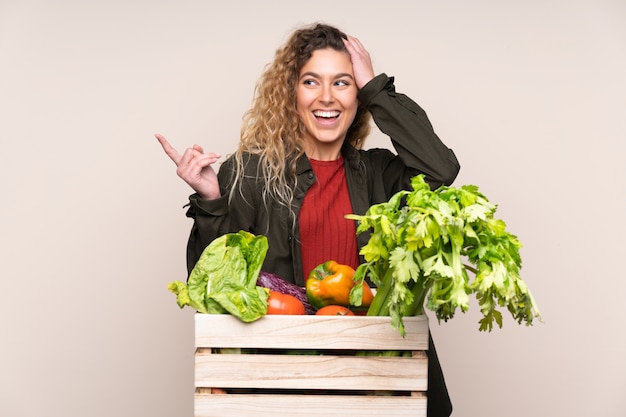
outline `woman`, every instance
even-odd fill
[[[330,259],[356,267],[360,262],[359,249],[368,242],[366,234],[356,235],[354,222],[343,218],[348,213],[364,214],[371,205],[386,201],[399,190],[409,188],[412,177],[423,172],[432,188],[453,182],[459,170],[459,164],[452,150],[446,147],[436,135],[424,111],[408,97],[396,92],[392,78],[383,73],[375,76],[369,54],[358,40],[328,25],[317,24],[294,32],[262,75],[257,85],[254,103],[244,118],[239,149],[225,160],[217,174],[212,166],[221,156],[214,153],[205,153],[198,144],[179,154],[162,135],[156,135],[166,153],[177,164],[177,174],[196,191],[190,196],[187,216],[194,220],[187,251],[187,261],[190,272],[206,245],[218,236],[240,230],[267,236],[269,247],[263,269],[302,286],[311,269]],[[451,407],[436,355],[431,345],[429,367],[429,415],[450,415]],[[368,133],[372,116],[380,131],[389,136],[397,154],[385,149],[361,150]]]

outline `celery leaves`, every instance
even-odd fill
[[[452,318],[457,310],[468,311],[471,294],[477,298],[483,317],[479,322],[481,331],[491,331],[495,322],[498,327],[502,327],[502,314],[499,309],[506,308],[517,322],[532,325],[534,318],[540,318],[540,314],[528,288],[520,277],[521,259],[519,252],[521,245],[517,237],[508,232],[504,221],[493,218],[497,208],[473,185],[465,185],[459,188],[443,186],[432,191],[422,175],[412,178],[412,190],[397,192],[389,201],[371,206],[364,215],[349,215],[345,217],[358,221],[357,233],[370,232],[370,239],[360,252],[366,260],[356,271],[355,278],[363,280],[367,277],[379,287],[367,315],[391,315],[393,326],[404,335],[403,316],[423,313],[424,299],[427,308],[435,313],[438,320],[446,321]],[[468,272],[475,276],[471,280]]]

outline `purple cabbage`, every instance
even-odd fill
[[[307,297],[305,288],[288,282],[279,276],[265,271],[260,271],[257,280],[257,286],[261,286],[280,293],[292,295],[302,302],[305,308],[305,313],[313,316],[316,312],[315,308],[311,305]]]

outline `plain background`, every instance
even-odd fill
[[[277,48],[297,25],[321,20],[358,37],[371,53],[376,71],[396,76],[396,87],[424,107],[442,140],[455,151],[463,167],[454,185],[475,184],[499,207],[497,214],[524,243],[522,275],[538,301],[544,321],[530,328],[506,319],[502,330],[479,333],[477,306],[445,323],[431,323],[457,416],[626,416],[626,352],[624,247],[625,219],[626,2],[622,0],[490,1],[325,1],[154,1],[0,0],[0,278],[0,415],[8,417],[191,416],[193,408],[193,311],[179,309],[166,287],[170,281],[185,279],[185,245],[191,224],[182,209],[191,190],[180,180],[152,134],[162,132],[181,150],[195,143],[225,155],[235,150],[242,114],[249,107],[255,82]],[[367,145],[389,147],[389,140],[375,133]]]

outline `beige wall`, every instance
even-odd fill
[[[626,416],[626,327],[623,320],[626,277],[624,266],[626,58],[626,4],[622,0],[554,1],[309,1],[86,1],[0,0],[0,281],[0,415],[9,417],[190,416],[192,412],[193,312],[178,309],[166,283],[185,277],[185,245],[190,225],[182,207],[189,192],[151,135],[160,131],[181,148],[196,142],[227,155],[237,143],[240,119],[250,101],[254,81],[288,32],[296,25],[323,19],[360,38],[373,55],[376,71],[396,75],[397,87],[425,107],[438,133],[457,153],[463,168],[455,184],[476,183],[499,208],[499,214],[523,243],[524,277],[539,303],[546,322],[527,329],[507,319],[503,329],[487,334],[477,332],[477,309],[432,328],[458,417],[585,416]],[[376,134],[369,145],[391,146]]]

